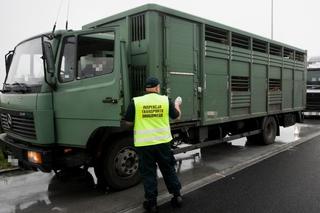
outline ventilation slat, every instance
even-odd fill
[[[145,83],[146,77],[146,66],[142,65],[144,66],[132,66],[131,69],[130,74],[132,93],[133,97],[139,96],[143,94],[144,90]]]
[[[205,40],[214,42],[224,44],[228,44],[228,32],[225,30],[219,28],[213,27],[207,25],[205,28]]]
[[[253,39],[253,51],[255,51],[263,53],[267,53],[267,42],[262,41],[255,39]]]
[[[270,44],[270,54],[273,55],[282,57],[282,47],[274,44]]]
[[[222,44],[229,45],[229,40],[233,47],[237,47],[240,48],[254,51],[271,55],[285,58],[302,62],[306,61],[305,60],[305,54],[302,52],[295,51],[292,49],[279,45],[258,39],[252,37],[252,47],[251,44],[251,37],[241,34],[232,32],[231,40],[229,37],[229,31],[224,29],[206,25],[205,28],[205,40],[213,42]]]
[[[231,81],[231,87],[232,91],[248,91],[250,90],[250,86],[249,77],[239,76],[232,76]]]
[[[233,33],[232,36],[232,46],[238,47],[246,49],[250,49],[250,38],[246,36],[238,34]]]
[[[136,31],[133,29],[136,29],[136,19],[134,18],[132,18],[132,30],[131,28],[132,36],[132,41],[135,41],[136,39]]]
[[[294,51],[292,49],[284,48],[284,50],[283,57],[288,59],[292,59],[293,61],[294,57]]]
[[[144,40],[146,36],[145,35],[145,16],[144,14],[141,14],[131,17],[131,40],[133,41],[137,41]]]
[[[270,92],[281,91],[281,80],[279,79],[274,79],[270,78],[269,81],[269,90]]]
[[[302,62],[304,62],[304,53],[300,52],[296,52],[295,55],[295,60]]]

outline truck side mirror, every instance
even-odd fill
[[[44,41],[44,37],[42,37],[42,44],[43,58],[45,71],[44,72],[45,76],[44,74],[45,81],[51,88],[55,90],[56,88],[56,82],[54,77],[55,67],[54,57],[52,47],[50,42],[46,41]],[[48,75],[49,74],[51,75]]]
[[[44,41],[43,44],[43,52],[46,63],[46,69],[47,67],[46,71],[52,75],[54,74],[54,70],[55,66],[54,62],[54,58],[51,44],[48,42]]]
[[[6,74],[8,74],[12,61],[14,52],[13,51],[9,51],[5,56],[5,60]]]

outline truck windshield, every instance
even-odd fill
[[[12,90],[18,92],[27,92],[29,88],[36,87],[40,87],[44,79],[44,69],[42,57],[42,51],[41,38],[36,38],[22,43],[15,48],[14,55],[5,84],[4,89],[6,91],[10,91]]]
[[[320,89],[320,68],[318,69],[308,69],[307,76],[307,88],[310,89]]]

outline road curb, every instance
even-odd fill
[[[280,145],[280,146],[276,147],[270,152],[258,156],[250,160],[232,167],[223,170],[217,173],[213,173],[213,174],[191,183],[183,186],[182,194],[186,194],[196,190],[209,184],[219,180],[225,177],[235,173],[253,165],[280,153],[290,149],[291,148],[308,141],[320,135],[320,131],[319,131],[290,143]],[[139,202],[138,206],[133,206],[119,212],[124,213],[138,213],[144,211],[140,203]],[[158,196],[158,205],[161,205],[171,200],[171,196],[169,193],[166,193]]]
[[[7,173],[8,173],[20,170],[21,169],[17,167],[13,167],[13,168],[4,169],[0,169],[0,175]]]

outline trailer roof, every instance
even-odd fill
[[[248,36],[265,41],[283,46],[303,52],[307,51],[287,44],[269,39],[255,34],[251,33],[235,28],[225,25],[219,23],[186,13],[176,10],[159,5],[155,4],[146,4],[132,9],[131,9],[99,20],[85,25],[81,29],[97,28],[108,23],[118,20],[137,14],[148,11],[157,11],[162,13],[171,15],[185,19],[201,23],[220,28],[233,32],[241,34]]]

